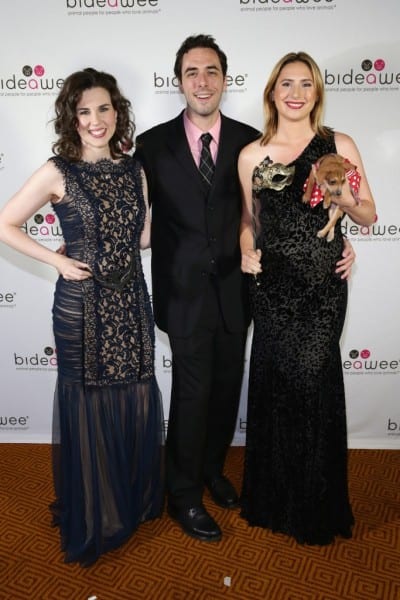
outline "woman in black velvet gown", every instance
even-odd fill
[[[52,506],[54,524],[59,526],[66,562],[77,561],[86,566],[94,562],[101,554],[121,545],[143,521],[159,516],[163,506],[163,421],[161,400],[154,374],[154,329],[150,302],[141,264],[140,249],[148,246],[150,240],[149,215],[144,174],[137,161],[125,153],[132,145],[134,126],[130,116],[130,102],[121,95],[114,76],[86,68],[67,77],[56,101],[55,127],[58,139],[53,148],[56,154],[33,175],[0,213],[0,238],[19,251],[55,267],[59,273],[53,304],[53,322],[58,361],[54,424],[54,474],[56,499]],[[65,242],[65,254],[54,252],[33,241],[19,227],[49,200],[61,223]]]
[[[336,535],[350,537],[353,523],[347,483],[347,445],[345,399],[339,343],[346,312],[347,294],[346,270],[338,274],[334,265],[341,259],[344,243],[339,221],[336,226],[333,242],[315,235],[326,224],[327,212],[321,203],[312,208],[302,202],[303,188],[312,167],[323,154],[339,153],[357,165],[361,179],[359,198],[354,196],[347,182],[338,204],[358,224],[369,225],[374,221],[375,207],[358,150],[350,137],[323,126],[321,122],[324,96],[322,77],[313,59],[303,52],[285,55],[276,65],[264,91],[264,102],[267,118],[263,137],[242,150],[239,160],[239,171],[244,197],[241,234],[242,270],[254,276],[250,279],[254,329],[250,368],[246,452],[241,514],[249,523],[293,536],[299,543],[324,544],[332,542]]]

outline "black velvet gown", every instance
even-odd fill
[[[326,139],[315,136],[299,157],[288,166],[292,168],[292,180],[280,190],[265,188],[262,183],[269,160],[262,161],[252,177],[257,207],[258,232],[257,245],[262,251],[262,274],[251,280],[251,295],[254,325],[250,368],[246,451],[241,515],[252,525],[291,535],[300,543],[324,545],[332,542],[336,535],[350,537],[353,520],[348,494],[347,473],[347,439],[344,389],[339,342],[344,322],[347,302],[347,284],[334,273],[336,261],[341,257],[343,242],[339,222],[336,227],[334,241],[317,238],[316,233],[327,222],[327,212],[320,203],[314,209],[302,202],[303,186],[313,164],[324,154],[336,151],[333,137]]]
[[[83,282],[67,281],[61,277],[57,280],[53,309],[53,321],[58,360],[58,378],[56,390],[54,421],[54,475],[56,499],[52,506],[55,524],[59,526],[66,562],[77,561],[84,565],[90,565],[103,553],[121,545],[143,521],[159,516],[163,506],[163,419],[161,398],[154,375],[154,329],[150,301],[142,269],[139,243],[145,217],[145,206],[142,192],[140,167],[134,159],[128,157],[117,163],[107,160],[91,163],[84,162],[70,163],[59,157],[51,159],[63,175],[66,189],[65,197],[53,206],[62,226],[67,255],[90,264],[94,277]]]

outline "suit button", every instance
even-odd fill
[[[208,205],[208,210],[213,211],[214,210],[214,206],[212,205]]]
[[[211,243],[215,243],[216,242],[216,238],[214,237],[210,237],[209,240]]]
[[[211,264],[215,264],[215,259],[211,259],[210,262]]]

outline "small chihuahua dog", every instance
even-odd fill
[[[317,232],[317,236],[320,238],[326,237],[328,242],[334,240],[334,229],[337,221],[344,213],[334,201],[335,197],[340,197],[342,193],[342,188],[346,180],[346,173],[352,170],[356,171],[357,167],[338,154],[325,154],[317,161],[317,165],[313,165],[303,197],[303,203],[310,203],[311,199],[315,192],[315,186],[317,186],[319,192],[323,197],[323,207],[329,210],[329,219],[325,227]],[[358,199],[352,189],[352,191],[357,203]]]

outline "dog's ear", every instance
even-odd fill
[[[357,166],[353,164],[348,161],[344,163],[344,166],[346,171],[352,170],[356,171],[357,170]]]
[[[327,175],[329,168],[329,164],[326,163],[322,166],[319,160],[317,163],[312,165],[312,170],[314,178],[318,185],[321,186],[323,185],[326,174]]]
[[[352,163],[346,158],[340,155],[337,155],[341,162],[345,171],[353,170],[357,170],[357,166]]]

